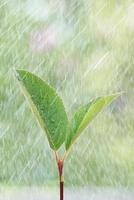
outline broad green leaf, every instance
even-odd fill
[[[73,119],[71,120],[70,127],[71,131],[70,132],[67,136],[65,144],[66,148],[67,151],[70,147],[75,141],[80,134],[88,125],[102,109],[109,104],[120,95],[118,94],[113,94],[113,95],[101,97],[97,97],[99,98],[93,100],[86,105],[80,108],[79,109],[74,115]]]
[[[23,92],[28,101],[31,108],[39,124],[45,132],[47,136],[50,146],[53,150],[57,150],[64,142],[66,137],[66,135],[68,128],[68,121],[66,113],[62,101],[53,88],[44,81],[35,75],[29,72],[22,70],[16,70],[16,74],[17,78],[18,79],[21,86]]]

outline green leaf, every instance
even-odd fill
[[[16,70],[16,76],[19,81],[20,84],[23,92],[28,101],[31,108],[39,124],[45,132],[47,136],[50,146],[53,150],[57,150],[64,142],[66,137],[66,135],[68,128],[68,122],[67,115],[64,108],[62,101],[53,88],[44,81],[35,75],[29,72],[22,70]]]
[[[67,151],[70,147],[75,141],[80,134],[88,125],[102,109],[109,104],[115,99],[119,96],[119,92],[118,94],[114,94],[109,96],[99,97],[98,98],[93,100],[86,105],[81,107],[74,115],[74,116],[71,121],[70,126],[70,128],[71,130],[66,139],[65,146]]]

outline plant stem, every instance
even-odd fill
[[[55,155],[56,161],[58,168],[59,175],[60,189],[60,200],[63,200],[64,198],[64,187],[63,174],[64,160],[62,159],[61,161],[58,157],[58,154],[55,150]]]
[[[60,200],[63,200],[64,198],[64,187],[63,174],[63,160],[59,160],[58,163],[59,179],[60,183]]]
[[[60,182],[60,200],[63,200],[64,198],[64,182]]]

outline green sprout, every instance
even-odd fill
[[[45,133],[48,139],[50,147],[54,152],[57,165],[59,174],[60,186],[60,200],[63,200],[63,190],[64,186],[63,175],[63,171],[64,163],[70,151],[72,146],[76,140],[82,132],[103,108],[105,107],[118,97],[119,97],[120,93],[99,97],[91,101],[77,110],[71,120],[68,119],[63,103],[61,99],[56,92],[54,88],[53,88],[47,83],[37,76],[27,71],[21,70],[16,70],[16,76],[20,84],[23,93],[26,98],[35,117],[38,123]],[[65,151],[62,158],[59,158],[58,149],[64,144],[65,146]]]

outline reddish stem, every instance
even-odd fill
[[[64,187],[63,174],[63,161],[61,160],[59,160],[57,164],[58,164],[59,177],[60,181],[60,200],[63,200],[64,198]]]
[[[64,160],[60,160],[58,157],[58,154],[55,150],[55,156],[58,168],[59,175],[60,187],[60,200],[63,200],[64,198],[64,185],[63,176],[63,172]]]
[[[60,200],[63,200],[64,198],[64,182],[60,182]]]

